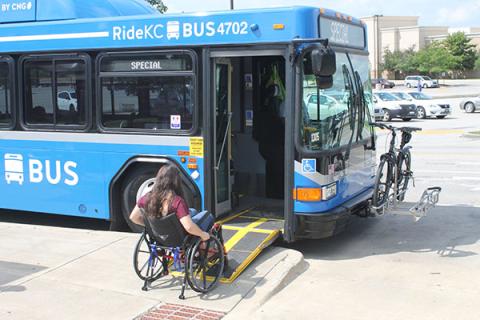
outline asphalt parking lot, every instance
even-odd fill
[[[293,248],[303,253],[308,264],[308,269],[259,309],[253,316],[257,319],[290,319],[292,314],[301,319],[469,319],[479,319],[478,298],[480,294],[480,214],[480,137],[472,137],[467,134],[480,128],[480,113],[468,114],[459,111],[458,104],[461,98],[447,98],[452,107],[453,114],[445,119],[413,120],[407,123],[395,119],[392,124],[400,126],[404,125],[421,127],[423,131],[414,135],[411,141],[415,187],[410,188],[403,208],[407,208],[417,201],[424,189],[429,186],[439,186],[443,189],[438,206],[417,222],[409,215],[387,215],[383,217],[370,219],[355,219],[345,233],[331,239],[296,243]],[[379,132],[377,156],[386,150],[386,132]],[[477,93],[478,87],[461,88],[473,95]],[[452,96],[457,92],[453,86],[447,95]],[[425,91],[439,94],[434,89]]]

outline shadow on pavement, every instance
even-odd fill
[[[349,226],[345,232],[332,238],[320,240],[306,240],[292,244],[290,247],[303,253],[306,259],[338,260],[355,259],[376,255],[383,255],[404,252],[436,252],[440,257],[459,258],[476,255],[480,253],[458,247],[472,245],[478,242],[480,238],[480,208],[465,206],[438,206],[430,211],[427,216],[416,223],[412,216],[387,214],[386,216],[366,219],[358,218],[353,218]]]
[[[24,277],[46,269],[46,266],[27,264],[5,261],[0,261],[0,292],[14,292],[23,291],[26,289],[22,286],[11,286],[5,285],[11,282]]]

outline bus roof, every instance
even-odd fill
[[[318,19],[320,15],[339,24],[351,26],[364,33],[364,25],[358,20],[332,11],[311,7],[296,7],[191,13],[187,14],[168,14],[162,15],[152,12],[144,13],[150,9],[139,4],[140,0],[131,0],[133,4],[130,14],[143,14],[127,16],[123,13],[127,7],[115,8],[106,6],[102,9],[92,10],[88,15],[81,10],[91,10],[94,3],[124,3],[120,0],[97,1],[92,0],[37,0],[36,5],[48,2],[49,10],[43,11],[37,6],[36,13],[36,21],[31,21],[12,18],[15,23],[0,23],[0,53],[12,53],[101,49],[193,46],[202,45],[230,45],[276,43],[288,43],[295,39],[309,39],[318,38]],[[64,10],[56,10],[51,6],[65,3],[77,4],[74,10],[65,10],[65,15],[54,17]],[[43,16],[48,11],[52,14]],[[362,49],[366,48],[363,42]],[[84,5],[89,3],[90,7]]]

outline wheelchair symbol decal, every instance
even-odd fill
[[[302,173],[315,173],[316,171],[316,159],[302,159]]]

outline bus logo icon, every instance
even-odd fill
[[[24,181],[23,155],[18,154],[4,154],[4,165],[5,177],[7,184],[9,184],[14,181],[22,185]]]
[[[316,171],[316,159],[302,159],[302,173],[315,173]]]
[[[174,38],[177,40],[179,40],[180,34],[180,25],[179,21],[170,21],[168,22],[167,23],[167,39],[169,40],[173,38]]]

